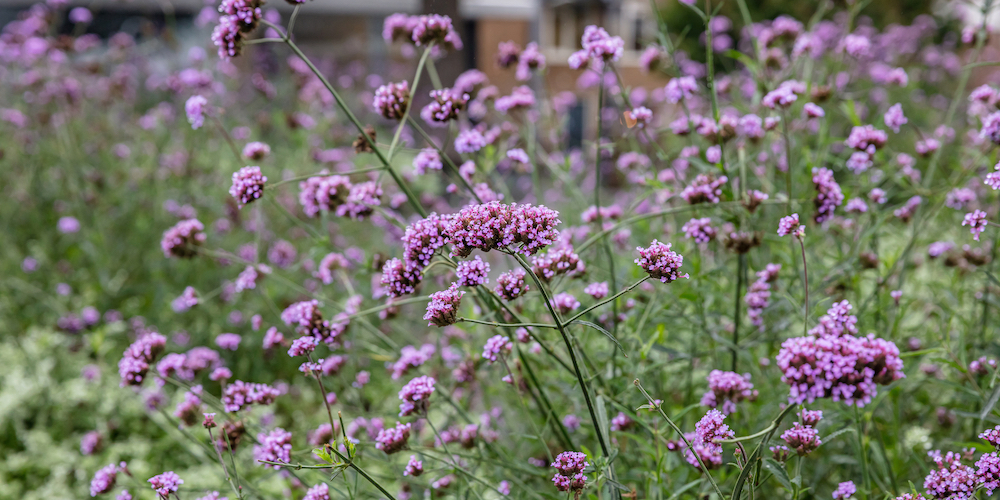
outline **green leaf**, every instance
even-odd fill
[[[984,406],[981,411],[979,415],[980,425],[990,413],[1000,399],[1000,384],[994,388],[992,393]]]
[[[604,398],[600,395],[596,397],[595,403],[598,423],[600,429],[597,430],[601,433],[605,443],[610,443],[609,430],[609,426]]]
[[[619,341],[615,337],[613,334],[602,327],[594,323],[588,321],[582,320],[574,320],[573,325],[578,323],[595,329],[602,333],[615,343],[622,353],[627,359],[628,355]]]
[[[763,461],[763,467],[771,473],[782,485],[785,488],[789,491],[793,491],[790,479],[784,466],[772,458],[765,458]]]
[[[329,453],[325,448],[317,448],[313,449],[313,453],[329,464],[334,464],[335,462]]]
[[[731,500],[740,500],[745,483],[749,475],[760,455],[760,451],[763,444],[763,441],[752,452],[738,478],[731,497]]]

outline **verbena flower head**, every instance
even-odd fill
[[[404,80],[398,83],[389,83],[381,86],[376,90],[372,106],[374,110],[386,119],[395,120],[400,120],[404,115],[409,105],[410,99],[410,93],[408,82]]]
[[[557,212],[542,206],[512,204],[506,205],[495,201],[483,204],[467,206],[451,217],[444,232],[453,246],[452,255],[466,258],[475,248],[484,251],[510,249],[526,255],[531,255],[554,242],[558,235],[556,227],[560,222]]]
[[[805,227],[799,223],[798,213],[783,217],[782,217],[779,222],[777,233],[780,236],[792,235],[798,238],[803,238],[805,231]]]
[[[436,351],[434,344],[424,344],[418,349],[411,345],[406,346],[401,349],[399,358],[392,366],[392,379],[395,380],[400,378],[407,373],[410,369],[418,367],[429,361]]]
[[[260,198],[263,194],[265,184],[267,181],[267,177],[263,175],[258,166],[246,166],[233,173],[232,178],[232,185],[229,191],[230,195],[237,200],[238,207],[242,208],[246,204]]]
[[[423,414],[427,408],[431,394],[435,391],[436,380],[428,376],[418,376],[406,384],[398,393],[399,399],[401,400],[399,417],[415,414]]]
[[[816,210],[814,217],[815,223],[821,223],[833,217],[835,209],[843,203],[844,198],[839,185],[835,180],[833,176],[833,172],[829,169],[821,167],[813,169],[813,182],[817,193],[814,203]]]
[[[497,285],[493,290],[503,299],[509,301],[517,298],[527,292],[529,288],[525,282],[526,272],[522,269],[516,269],[501,274],[497,279]]]
[[[583,49],[571,55],[569,59],[569,66],[573,69],[579,69],[589,64],[599,65],[606,61],[617,61],[624,52],[624,42],[621,38],[616,36],[612,37],[602,28],[595,25],[590,25],[585,28],[581,41]]]
[[[982,127],[979,136],[980,138],[988,140],[995,144],[1000,144],[1000,111],[995,111],[982,119]]]
[[[488,339],[483,348],[482,357],[491,363],[496,362],[498,356],[509,354],[513,348],[513,344],[509,338],[503,335],[496,335]]]
[[[412,42],[417,46],[424,46],[432,44],[432,43],[445,48],[455,50],[461,50],[463,46],[461,39],[454,30],[451,18],[447,16],[432,14],[419,16],[413,24],[412,28],[411,37]]]
[[[560,491],[581,491],[585,485],[587,478],[583,473],[584,469],[589,466],[584,453],[579,452],[567,451],[559,454],[551,465],[557,472],[553,478],[553,482]]]
[[[986,491],[987,496],[993,495],[994,491],[1000,487],[1000,455],[996,452],[983,454],[976,462],[976,479]]]
[[[147,481],[160,498],[167,499],[172,493],[176,493],[181,485],[184,484],[184,480],[179,477],[174,471],[168,471],[152,477]]]
[[[102,494],[107,493],[115,487],[117,477],[118,467],[116,464],[109,464],[96,472],[90,483],[90,493],[92,497]]]
[[[962,463],[962,455],[954,452],[949,452],[942,457],[940,450],[935,450],[927,453],[934,461],[937,468],[932,470],[925,478],[923,486],[931,498],[965,500],[973,497],[973,494],[980,484],[976,469],[968,465]]]
[[[450,88],[446,88],[430,91],[430,97],[435,100],[421,110],[421,117],[424,121],[433,126],[444,126],[448,122],[457,119],[459,112],[463,110],[467,104],[470,98],[469,94],[459,90]]]
[[[182,312],[198,305],[199,299],[196,290],[189,285],[179,296],[172,301],[172,309],[176,312]]]
[[[454,324],[458,318],[457,313],[462,298],[466,292],[459,290],[457,283],[452,283],[448,289],[432,293],[423,319],[428,321],[428,326],[435,326],[442,327]]]
[[[904,114],[900,103],[896,103],[887,110],[883,117],[886,126],[891,129],[896,133],[900,132],[900,127],[908,122],[908,121]]]
[[[652,278],[657,279],[664,283],[669,283],[681,278],[689,278],[688,273],[680,274],[679,270],[683,263],[683,256],[671,250],[671,243],[661,243],[654,239],[648,248],[638,247],[639,257],[634,262],[650,275]]]
[[[507,96],[503,96],[497,99],[494,104],[495,109],[500,112],[505,114],[517,110],[526,110],[535,106],[536,102],[534,93],[529,86],[519,86],[512,89],[511,94]]]
[[[811,427],[815,427],[821,421],[823,417],[823,412],[820,410],[812,410],[802,409],[798,414],[800,421],[803,425]]]
[[[388,454],[392,454],[401,451],[405,448],[410,436],[411,427],[411,423],[403,424],[397,422],[395,427],[380,430],[376,438],[376,448]]]
[[[277,427],[269,432],[258,434],[257,438],[260,444],[254,446],[253,451],[254,460],[260,463],[261,461],[290,463],[291,444],[292,434],[284,429]],[[276,470],[280,470],[281,466],[270,464],[259,464]]]
[[[432,213],[426,218],[413,223],[407,227],[402,238],[404,249],[404,260],[408,268],[416,268],[421,269],[429,265],[432,258],[436,251],[448,243],[449,239],[445,234],[449,218],[441,217]]]
[[[243,157],[255,161],[263,159],[270,155],[271,151],[270,146],[262,142],[250,142],[244,146],[242,153]]]
[[[239,411],[251,405],[270,405],[280,394],[278,390],[265,384],[253,383],[247,383],[237,380],[231,384],[226,385],[221,400],[226,412],[234,412]]]
[[[819,398],[828,398],[861,407],[870,402],[877,393],[877,385],[884,385],[905,377],[898,347],[890,341],[877,338],[872,334],[865,337],[855,337],[857,318],[847,313],[851,306],[844,301],[836,304],[820,320],[820,324],[808,332],[808,336],[788,339],[782,345],[777,357],[777,366],[783,371],[782,381],[790,386],[789,403],[800,404],[806,402],[811,403]]]
[[[323,340],[331,334],[331,325],[329,321],[323,319],[320,309],[320,303],[316,300],[310,300],[294,303],[286,308],[281,314],[281,319],[285,324],[293,327],[302,334],[316,337]]]
[[[336,208],[336,214],[341,217],[349,217],[360,221],[374,212],[374,208],[381,205],[381,198],[383,191],[376,181],[370,181],[352,185],[344,202]]]
[[[894,215],[903,222],[909,222],[915,214],[917,209],[922,202],[922,197],[918,195],[915,195],[908,200],[905,205],[893,211]]]
[[[606,282],[596,282],[592,283],[585,287],[584,292],[588,295],[597,300],[603,299],[608,295],[609,291],[608,283]]]
[[[845,142],[847,146],[860,151],[865,151],[872,155],[878,149],[885,145],[888,140],[888,135],[883,131],[875,128],[871,125],[866,125],[862,126],[857,126],[853,127],[851,132]]]
[[[539,279],[548,282],[559,275],[575,276],[581,274],[585,271],[585,265],[574,251],[573,246],[567,245],[559,248],[553,248],[543,254],[537,255],[532,258],[532,270]]]
[[[979,241],[979,237],[988,225],[987,216],[986,212],[977,209],[972,212],[965,215],[961,225],[964,226],[969,226],[970,233],[973,235],[974,240]]]
[[[415,455],[411,455],[403,474],[404,476],[408,476],[415,477],[419,476],[424,472],[422,461],[418,460]]]
[[[469,154],[474,153],[485,147],[487,144],[486,140],[482,133],[475,129],[471,129],[459,133],[454,142],[455,149],[458,153]]]
[[[189,219],[181,221],[163,233],[163,237],[161,240],[161,248],[165,257],[191,258],[197,255],[197,247],[201,245],[207,238],[204,232],[204,225],[196,219]]]
[[[443,165],[439,153],[434,148],[427,148],[420,151],[415,157],[413,161],[413,165],[415,172],[419,175],[423,175],[429,170],[443,170]]]
[[[788,80],[783,82],[776,88],[765,95],[762,99],[761,104],[770,109],[782,108],[786,108],[790,106],[797,100],[798,94],[805,92],[805,85],[795,80]]]
[[[515,76],[518,81],[526,81],[530,79],[532,71],[537,70],[544,69],[546,65],[546,59],[539,48],[537,42],[529,42],[518,58]]]
[[[703,218],[693,218],[683,225],[682,230],[687,238],[692,239],[697,243],[702,244],[707,243],[715,239],[717,232],[715,228],[711,226],[711,218],[707,217]]]
[[[832,497],[835,500],[846,500],[853,497],[857,490],[855,484],[851,481],[848,481],[839,483],[837,489],[833,492]]]
[[[472,287],[489,283],[488,274],[490,270],[490,265],[482,260],[478,255],[472,260],[458,262],[456,270],[457,282],[459,286]]]
[[[724,423],[725,415],[717,410],[713,409],[700,419],[693,434],[687,436],[692,448],[685,448],[683,452],[687,462],[696,468],[701,468],[699,457],[708,469],[716,468],[722,464],[722,456],[723,450],[722,445],[717,441],[734,438],[736,434]]]
[[[206,98],[200,95],[193,95],[185,102],[185,111],[189,122],[193,129],[197,130],[203,126],[206,114],[208,113],[208,102]]]
[[[148,332],[143,334],[124,351],[122,358],[119,362],[119,371],[122,387],[129,385],[137,386],[142,384],[151,364],[164,349],[166,344],[166,337],[156,332]]]
[[[757,397],[758,393],[750,381],[751,377],[749,373],[741,375],[734,372],[712,370],[708,376],[709,391],[704,394],[701,400],[701,405],[713,408],[721,407],[722,414],[733,414],[736,410],[736,404],[744,400],[754,401]]]
[[[796,451],[800,457],[812,452],[822,444],[821,440],[815,428],[803,425],[799,422],[795,422],[792,427],[781,434],[781,439],[783,439],[789,448]]]
[[[999,425],[991,429],[988,429],[979,434],[979,438],[984,440],[990,443],[995,447],[1000,447],[1000,425]]]
[[[579,308],[581,304],[573,295],[566,292],[562,292],[555,295],[551,300],[553,307],[563,315],[567,314]]]
[[[675,104],[691,98],[698,90],[697,82],[694,77],[688,76],[680,76],[672,79],[664,88],[664,96],[669,103]]]
[[[329,486],[325,483],[321,483],[312,487],[307,490],[305,496],[303,496],[302,500],[330,500],[329,491]]]
[[[699,174],[690,185],[682,191],[681,195],[689,204],[706,203],[719,203],[722,192],[722,188],[728,181],[727,176],[722,176],[717,179],[710,174]]]

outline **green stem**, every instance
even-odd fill
[[[568,319],[563,322],[564,325],[569,325],[587,313],[603,305],[613,301],[637,287],[650,278],[648,275],[647,275],[631,285],[623,289],[613,296],[605,299],[587,308]]]
[[[388,149],[387,158],[391,160],[402,131],[410,114],[424,66],[433,46],[433,43],[426,47],[418,63],[410,92],[410,100],[397,128]]]
[[[532,278],[542,295],[544,302],[558,329],[570,357],[574,372],[581,387],[598,439],[602,452],[606,457],[610,457],[610,451],[604,439],[598,417],[576,355],[570,338],[558,316],[547,292],[531,268],[520,255],[510,252]]]
[[[543,328],[555,329],[558,327],[553,324],[537,323],[502,323],[487,321],[485,321],[461,317],[463,318],[458,318],[457,322],[466,322],[502,328],[534,327]]]

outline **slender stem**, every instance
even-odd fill
[[[520,255],[513,252],[510,253],[526,271],[530,275],[543,296],[543,300],[552,317],[563,340],[570,357],[574,372],[581,387],[598,439],[602,452],[606,456],[610,456],[610,451],[604,439],[594,405],[591,399],[587,385],[579,365],[575,351],[569,336],[558,316],[547,292],[536,275]]]
[[[329,449],[333,451],[339,458],[345,462],[353,469],[375,487],[390,500],[395,500],[395,497],[391,494],[377,481],[366,472],[355,464],[353,460],[349,460],[335,448],[331,446]]]
[[[226,141],[230,149],[236,158],[238,163],[243,163],[244,160],[234,141],[217,116],[211,115],[213,122],[214,122]]]
[[[297,4],[294,8],[289,21],[287,28],[287,34],[286,36],[290,38],[292,35],[295,24],[299,11],[301,4]]]
[[[335,421],[332,415],[332,411],[327,397],[327,393],[318,372],[312,370],[321,392],[321,396],[327,412],[331,427],[331,432],[336,428]],[[307,356],[307,358],[311,364],[312,362],[311,355]]]
[[[790,137],[788,131],[788,115],[783,108],[782,113],[782,132],[785,154],[786,169],[785,174],[787,200],[786,212],[791,213],[792,187],[792,167],[791,156]]]
[[[233,482],[226,465],[220,449],[216,446],[213,434],[211,428],[207,428],[210,439],[210,444],[215,450],[226,477],[227,481],[240,499],[243,498],[241,490]]]
[[[502,328],[534,327],[543,328],[555,329],[558,327],[554,324],[536,323],[502,323],[487,321],[485,321],[461,317],[463,318],[458,318],[457,322],[466,322]]]
[[[433,43],[426,47],[418,63],[413,80],[413,84],[410,90],[410,100],[397,128],[389,147],[387,158],[391,160],[395,151],[396,146],[409,116],[414,102],[413,98],[416,94],[425,63],[433,47]]]
[[[725,499],[726,495],[722,491],[704,462],[700,454],[695,452],[691,443],[681,430],[667,414],[663,411],[662,406],[654,401],[643,387],[638,379],[634,379],[633,383],[639,389],[650,405],[654,406],[657,409],[661,416],[680,437],[687,447],[691,454],[695,456],[700,466],[701,471],[705,473],[715,490],[721,499]]]
[[[400,189],[406,195],[409,202],[417,213],[422,217],[426,217],[427,213],[408,185],[392,167],[387,158],[377,146],[375,142],[365,131],[364,127],[351,110],[341,96],[312,62],[286,34],[284,40],[286,44],[310,69],[334,98],[338,106],[344,113],[360,133],[361,138],[367,142],[376,156],[383,165]],[[262,24],[277,29],[275,25],[265,20],[261,20]]]
[[[740,253],[738,259],[737,281],[734,296],[734,325],[732,345],[732,371],[737,373],[738,361],[739,330],[741,319],[741,294],[743,287],[743,276],[746,263],[746,254]]]
[[[312,177],[330,175],[341,175],[345,176],[383,170],[385,166],[373,166],[342,172],[334,172],[333,174],[321,172],[292,177],[275,183],[267,185],[269,189],[277,187],[285,184],[308,179]]]
[[[803,238],[801,236],[797,237],[800,244],[803,267],[804,285],[804,327],[806,330],[806,336],[808,334],[809,302],[809,286],[807,262]]]
[[[564,325],[568,325],[581,317],[585,314],[603,305],[608,303],[629,292],[643,283],[651,277],[647,275],[631,285],[623,289],[613,296],[605,299],[587,308],[568,319],[563,322]]]
[[[867,463],[867,455],[864,443],[863,426],[861,413],[859,408],[855,406],[855,420],[857,431],[859,451],[862,461],[862,465],[863,479],[865,487],[865,498],[868,498],[868,496],[871,491],[870,476]]]

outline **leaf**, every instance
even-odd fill
[[[628,355],[620,343],[611,332],[610,332],[596,324],[588,321],[582,320],[574,320],[573,325],[578,323],[595,329],[601,332],[615,343],[623,354],[627,359]]]
[[[1000,399],[1000,385],[996,386],[991,395],[986,403],[982,409],[979,415],[980,425],[990,413]]]
[[[793,491],[790,479],[784,466],[772,458],[765,458],[763,461],[763,467],[771,473],[782,485],[785,488],[789,491]]]
[[[702,479],[698,479],[686,484],[679,489],[674,492],[667,500],[674,500],[679,497],[685,492],[698,485],[704,480]]]
[[[323,448],[317,448],[313,449],[313,453],[324,461],[330,464],[335,463],[330,454]]]
[[[827,444],[840,435],[849,432],[856,432],[856,429],[853,427],[846,427],[821,438],[823,439],[823,444]]]
[[[600,428],[598,430],[601,434],[605,443],[610,443],[609,431],[609,427],[606,408],[603,396],[597,396],[595,401],[598,424]]]

